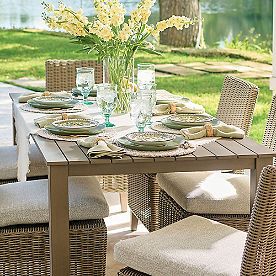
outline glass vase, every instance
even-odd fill
[[[130,104],[131,96],[135,89],[134,78],[134,61],[133,57],[129,58],[120,56],[118,57],[108,57],[104,60],[103,81],[105,83],[109,83],[117,85],[117,104],[114,112],[118,114],[128,113],[130,110]]]

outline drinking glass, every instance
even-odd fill
[[[150,97],[142,97],[140,93],[136,93],[135,97],[132,97],[130,105],[131,110],[130,111],[130,115],[137,128],[139,132],[143,132],[145,128],[149,123],[151,119],[152,111],[152,102]]]
[[[151,85],[155,84],[155,65],[150,63],[140,63],[142,64],[138,64],[137,79],[138,88],[139,87],[145,85]]]
[[[147,124],[149,125],[151,124],[152,112],[156,104],[156,84],[147,85],[149,84],[145,85],[143,85],[139,87],[139,93],[141,98],[143,102],[147,103],[150,106],[146,109],[148,113],[148,120]]]
[[[102,84],[98,84],[97,87],[97,103],[100,109],[101,109],[101,113],[104,115],[105,121],[105,126],[107,127],[111,127],[115,126],[114,124],[110,122],[110,117],[112,112],[115,108],[116,107],[117,93],[117,85],[113,84],[104,83]]]
[[[84,67],[80,67],[82,68],[77,68],[76,85],[78,90],[80,90],[83,97],[83,103],[86,104],[91,104],[91,102],[87,101],[87,98],[90,93],[91,92],[93,87],[95,84],[94,72],[94,68]]]

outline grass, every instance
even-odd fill
[[[7,82],[22,77],[31,77],[41,79],[45,77],[45,73],[44,64],[46,59],[92,59],[97,57],[79,51],[80,46],[71,43],[66,35],[59,35],[46,32],[7,30],[0,30],[0,81]],[[221,86],[224,76],[221,74],[207,74],[209,75],[181,77],[175,76],[157,78],[157,82],[158,88],[165,89],[173,93],[184,95],[190,98],[194,101],[204,105],[208,113],[215,114],[219,98]],[[144,54],[138,54],[135,63],[144,62],[151,62],[156,64],[167,63],[180,63],[212,61],[227,61],[231,62],[241,60],[240,58],[233,58],[221,55],[205,56],[202,53],[198,56],[189,54],[180,51],[176,53],[172,52],[165,52],[161,57]],[[270,106],[271,96],[271,92],[269,89],[268,80],[258,80],[250,79],[260,87],[260,94],[258,99],[251,131],[250,136],[257,141],[261,142],[267,115]]]

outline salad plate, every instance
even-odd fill
[[[29,100],[26,102],[31,106],[35,108],[46,109],[52,109],[57,108],[62,109],[75,107],[73,106],[79,102],[76,100],[71,100],[71,102],[67,103],[66,102],[54,103],[39,103],[37,102],[33,99]]]
[[[138,144],[143,144],[148,145],[146,144],[157,145],[165,145],[167,142],[172,141],[176,138],[176,136],[172,134],[163,133],[157,132],[134,132],[126,135],[125,138],[129,140],[130,142]]]
[[[52,104],[50,105],[59,104],[70,103],[74,100],[72,98],[66,97],[50,96],[43,96],[39,97],[33,98],[34,101],[40,104]]]
[[[77,118],[79,119],[73,119],[59,120],[52,123],[53,126],[59,129],[64,130],[72,130],[87,129],[98,126],[99,124],[99,122],[95,120],[89,119],[83,119]]]
[[[212,121],[213,119],[214,118],[209,115],[201,114],[175,114],[177,115],[172,115],[167,118],[167,120],[180,125],[204,125],[204,124]]]

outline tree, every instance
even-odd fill
[[[203,40],[202,31],[202,23],[197,23],[187,28],[180,31],[173,27],[173,28],[168,29],[161,33],[160,38],[160,43],[166,45],[178,47],[198,47],[202,44]],[[196,18],[194,17],[201,18],[201,12],[199,0],[159,0],[160,14],[160,19],[164,20],[174,15],[183,15],[192,18]]]

